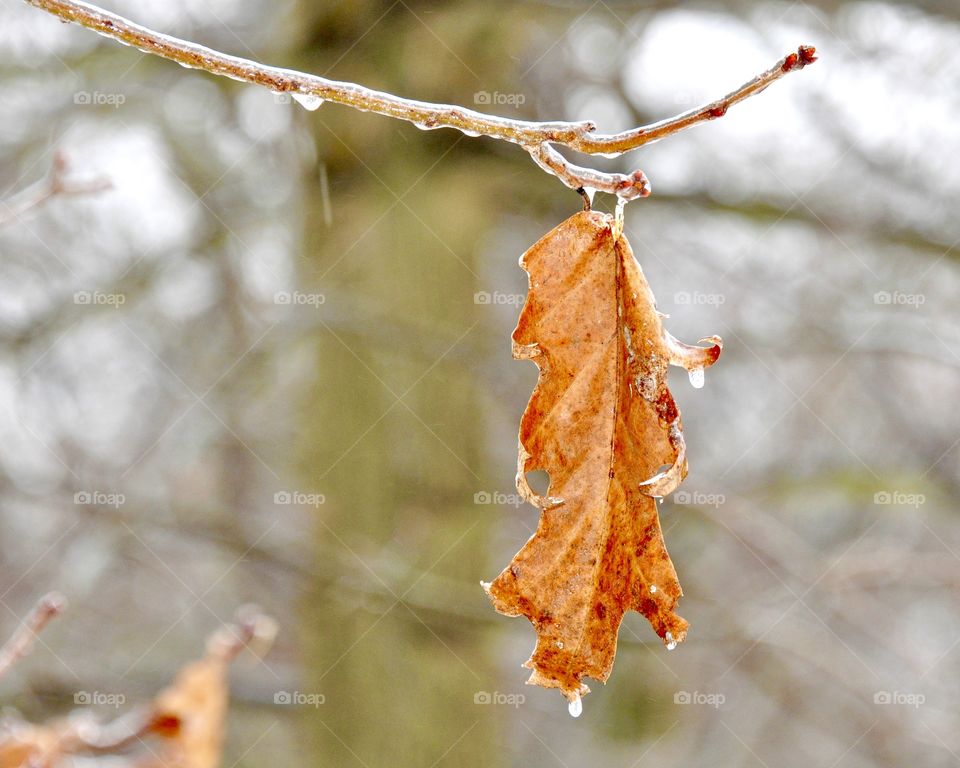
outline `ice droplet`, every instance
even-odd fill
[[[314,111],[322,105],[324,101],[322,98],[314,94],[308,93],[292,92],[291,95],[293,99],[303,107],[309,111]]]
[[[569,702],[568,707],[569,714],[574,718],[578,718],[582,713],[582,701],[579,694],[575,694],[575,698]]]
[[[617,201],[615,211],[615,217],[620,223],[621,229],[622,227],[625,206],[627,202],[627,198],[617,195]]]
[[[695,368],[688,371],[690,384],[697,389],[704,387],[704,368]]]
[[[677,646],[677,641],[673,637],[671,632],[667,631],[665,634],[665,638],[667,642],[666,647],[668,651],[674,650]]]
[[[649,590],[650,593],[653,594],[657,592],[657,586],[655,585],[650,585]]]

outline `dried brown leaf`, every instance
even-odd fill
[[[24,765],[33,768],[52,768],[58,764],[62,755],[63,725],[59,723],[45,726],[34,725],[9,718],[0,729],[0,768],[19,768]]]
[[[11,717],[0,723],[0,768],[57,768],[75,764],[77,757],[124,755],[124,764],[141,768],[215,768],[220,764],[229,694],[227,672],[229,664],[245,648],[265,653],[276,633],[276,624],[254,606],[245,606],[238,610],[237,623],[223,626],[209,638],[205,656],[182,668],[170,686],[160,692],[149,702],[108,723],[103,723],[89,710],[75,711],[70,717],[36,725]]]
[[[228,699],[227,670],[228,660],[221,654],[209,653],[205,657],[184,667],[179,673],[171,686],[158,694],[154,701],[150,732],[160,739],[160,748],[155,750],[156,765],[173,766],[180,768],[216,768],[220,763]],[[147,765],[155,765],[149,759]]]
[[[527,616],[537,631],[537,645],[526,665],[533,670],[528,683],[560,689],[572,703],[589,690],[582,680],[586,675],[605,682],[612,670],[620,621],[628,608],[643,613],[668,647],[684,639],[688,624],[673,611],[682,592],[662,537],[655,498],[672,492],[686,475],[687,465],[679,411],[667,387],[668,363],[696,372],[712,364],[720,354],[721,339],[709,337],[710,348],[683,345],[665,331],[652,293],[614,216],[587,211],[572,216],[538,241],[522,256],[520,264],[529,273],[529,292],[513,336],[514,358],[534,360],[541,373],[521,422],[517,484],[522,496],[542,510],[538,529],[505,570],[486,589],[499,613]],[[547,496],[539,496],[530,489],[525,473],[545,469],[551,478]]]

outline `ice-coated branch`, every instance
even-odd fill
[[[37,635],[41,632],[50,620],[62,612],[66,606],[66,600],[60,593],[52,592],[44,596],[32,610],[30,614],[17,629],[13,635],[0,650],[0,678],[20,659],[29,654]]]
[[[66,22],[74,22],[122,43],[196,69],[269,88],[274,92],[289,93],[310,109],[327,101],[411,122],[424,129],[451,127],[471,136],[485,136],[521,144],[539,166],[573,189],[588,187],[630,199],[649,195],[649,183],[640,170],[629,174],[606,173],[573,165],[550,145],[555,143],[586,154],[616,155],[637,148],[697,124],[721,117],[731,106],[759,92],[781,77],[816,60],[814,47],[803,46],[721,99],[671,118],[617,134],[597,134],[594,122],[532,122],[489,115],[459,106],[410,100],[350,83],[331,80],[311,74],[273,67],[230,55],[142,27],[125,18],[79,0],[25,0]]]

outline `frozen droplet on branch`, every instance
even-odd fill
[[[689,379],[690,383],[693,387],[698,389],[703,387],[705,379],[704,374],[704,368],[695,368],[688,371]]]
[[[666,646],[667,650],[670,651],[674,650],[677,646],[677,641],[673,637],[671,632],[667,631],[665,634]]]
[[[291,95],[296,102],[309,111],[314,111],[320,107],[324,101],[321,97],[311,93],[292,92]]]
[[[579,694],[575,694],[575,698],[569,702],[568,707],[569,714],[574,718],[578,718],[582,713],[582,701]]]

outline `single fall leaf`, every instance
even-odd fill
[[[718,358],[722,340],[710,336],[706,349],[682,344],[665,331],[653,295],[614,216],[586,210],[569,218],[542,238],[521,257],[520,264],[529,274],[529,292],[513,336],[513,357],[533,360],[540,369],[539,380],[521,421],[517,485],[523,497],[542,510],[538,530],[492,584],[484,585],[497,611],[510,616],[526,615],[537,631],[537,645],[526,666],[533,670],[528,683],[560,689],[573,704],[590,689],[581,681],[586,675],[605,682],[612,670],[620,621],[628,608],[643,613],[669,648],[684,639],[688,624],[673,611],[682,592],[663,540],[655,499],[673,491],[686,475],[687,465],[679,411],[667,387],[668,363],[686,368],[697,386],[703,370]],[[525,473],[540,469],[548,471],[551,483],[545,497],[531,491]]]
[[[222,627],[208,639],[206,653],[202,658],[182,668],[172,683],[150,701],[108,723],[101,722],[90,710],[77,710],[68,717],[36,726],[12,716],[0,721],[0,768],[64,768],[102,756],[113,764],[122,757],[122,764],[137,768],[215,768],[220,765],[229,697],[227,674],[229,664],[245,648],[265,654],[276,633],[276,624],[253,606],[245,606],[238,610],[238,623]]]
[[[203,658],[182,668],[171,685],[156,695],[153,702],[148,733],[160,740],[160,748],[152,750],[151,757],[138,764],[138,768],[157,768],[171,766],[178,768],[217,768],[220,764],[229,695],[227,680],[227,669],[232,658],[249,642],[248,637],[238,641],[233,628],[227,627],[213,635],[207,643],[207,653]]]
[[[205,657],[182,668],[171,685],[156,696],[151,704],[146,732],[160,740],[159,749],[151,749],[150,757],[137,764],[137,768],[217,768],[221,761],[229,696],[228,669],[231,662],[245,647],[263,654],[272,643],[276,633],[276,622],[261,613],[256,606],[247,605],[237,611],[237,623],[223,626],[208,639]]]
[[[127,754],[129,761],[124,763],[139,768],[216,768],[220,763],[228,698],[226,673],[229,656],[209,651],[205,657],[184,667],[170,686],[162,691],[147,705],[107,725],[97,722],[95,718],[73,717],[36,725],[13,719],[0,725],[0,768],[58,768],[74,764],[78,756]]]
[[[160,739],[160,748],[143,764],[147,766],[175,766],[179,768],[217,768],[220,762],[228,700],[227,670],[228,660],[223,655],[209,652],[205,657],[184,667],[170,686],[155,697],[149,732]]]
[[[41,726],[11,719],[0,725],[0,768],[20,768],[27,765],[33,768],[53,768],[58,764],[62,754],[63,728],[62,724]]]

